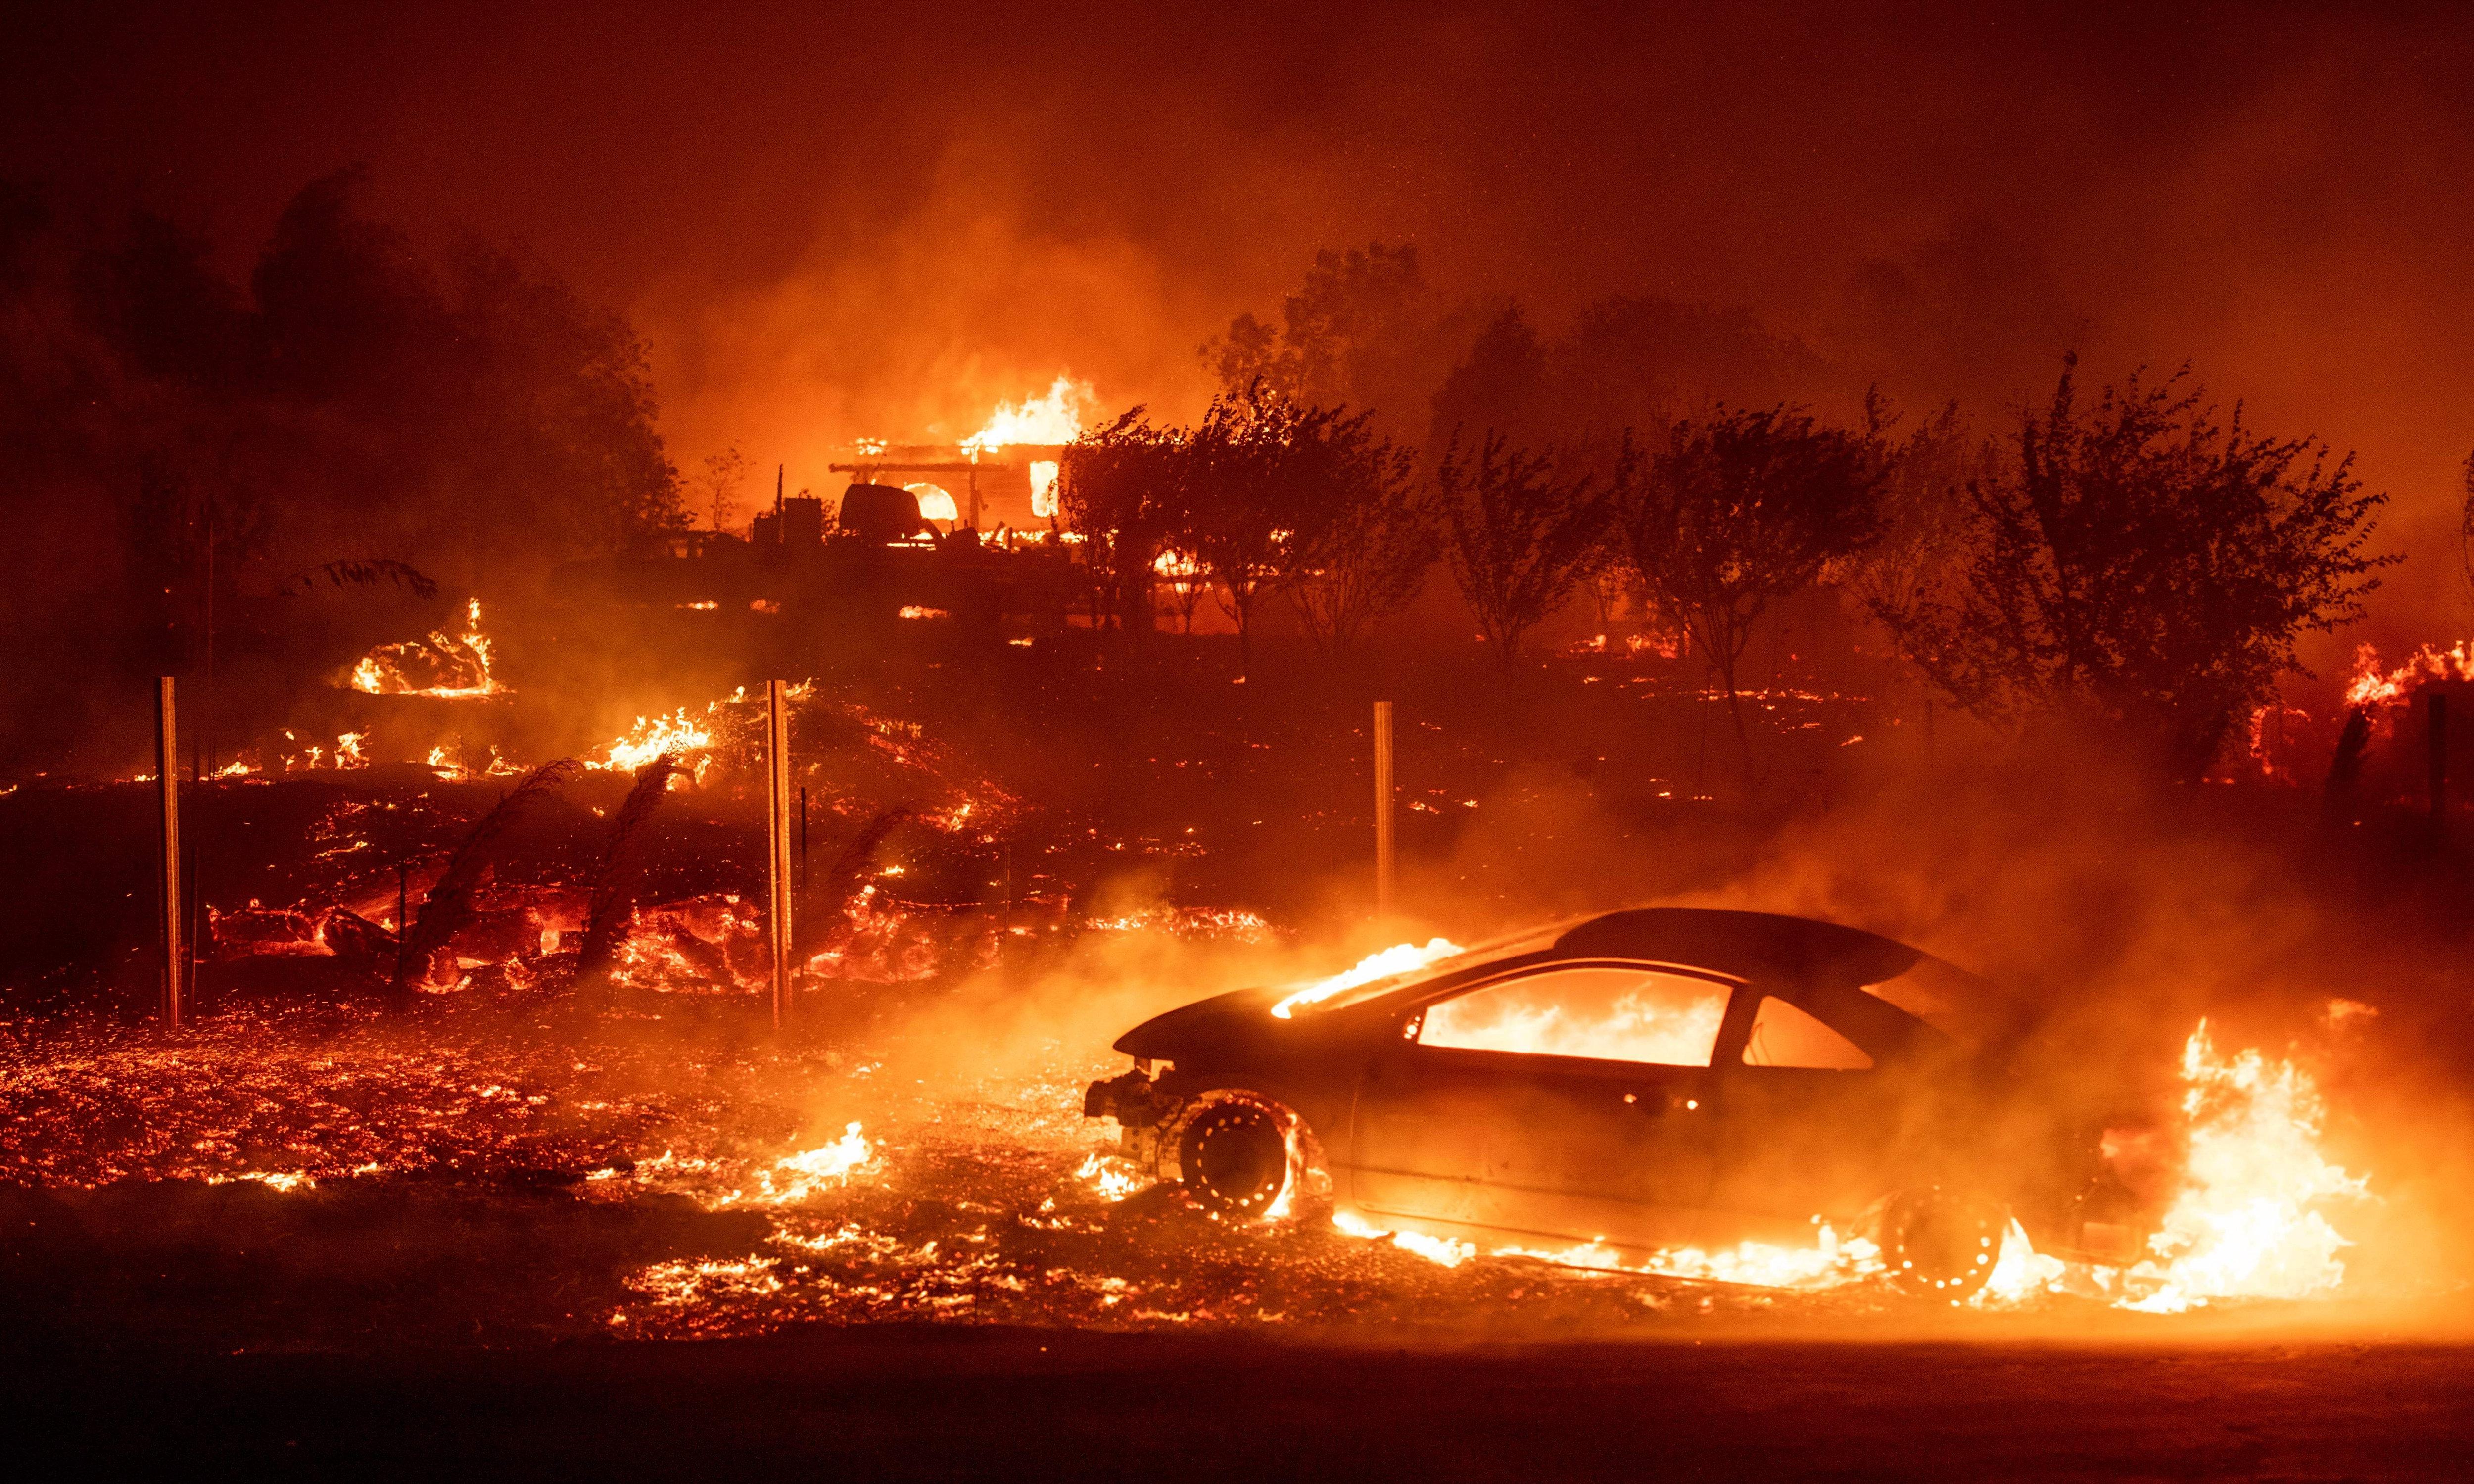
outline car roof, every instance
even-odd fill
[[[1926,957],[1921,951],[1875,934],[1829,922],[1764,912],[1695,908],[1650,908],[1618,912],[1590,919],[1564,932],[1552,946],[1553,957],[1621,957],[1700,967],[1745,980],[1781,978],[1862,984],[1880,983],[1906,972]]]

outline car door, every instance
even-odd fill
[[[1900,1111],[1899,1083],[1850,1034],[1823,1017],[1831,1002],[1756,985],[1743,992],[1753,1003],[1740,1047],[1727,1036],[1711,1106],[1716,1113],[1716,1166],[1710,1197],[1712,1229],[1723,1238],[1779,1238],[1809,1230],[1814,1218],[1853,1218],[1884,1192],[1911,1130]]]
[[[1710,1061],[1735,985],[1721,977],[1620,960],[1540,965],[1456,991],[1419,1009],[1370,1062],[1357,1095],[1351,1143],[1350,1198],[1369,1213],[1535,1238],[1651,1246],[1694,1239],[1711,1176]]]

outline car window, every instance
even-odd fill
[[[1426,1010],[1417,1038],[1420,1045],[1688,1066],[1709,1066],[1732,989],[1730,985],[1656,970],[1612,966],[1592,966],[1552,970],[1505,980],[1435,1004]]]
[[[1849,1038],[1801,1008],[1781,999],[1766,996],[1760,1001],[1743,1055],[1744,1063],[1755,1066],[1860,1071],[1874,1066],[1874,1059]]]

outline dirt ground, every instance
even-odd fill
[[[650,1345],[589,1344],[524,1350],[211,1355],[162,1351],[9,1355],[0,1372],[17,1448],[50,1455],[61,1476],[97,1476],[142,1466],[188,1477],[267,1473],[583,1478],[798,1477],[1225,1478],[2431,1479],[2474,1477],[2474,1374],[2467,1348],[2369,1343],[2220,1341],[2175,1345],[1739,1341],[1454,1345],[1427,1336],[1163,1335],[908,1327],[814,1329],[761,1340]]]

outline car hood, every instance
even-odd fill
[[[1279,988],[1250,988],[1224,993],[1167,1011],[1136,1026],[1114,1042],[1116,1051],[1137,1058],[1167,1061],[1205,1053],[1230,1051],[1273,1037],[1287,1023],[1274,1019],[1269,1011],[1284,993]]]

